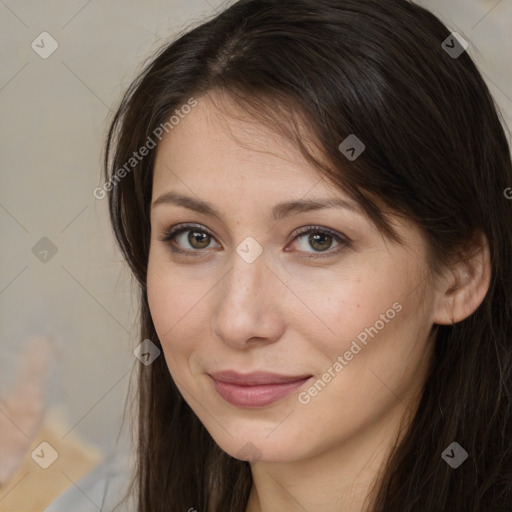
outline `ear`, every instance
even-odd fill
[[[434,324],[450,325],[461,321],[470,316],[478,307],[482,303],[489,288],[492,271],[491,267],[489,246],[487,238],[483,233],[479,232],[465,249],[460,260],[447,270],[445,275],[436,288],[436,303],[433,320]]]

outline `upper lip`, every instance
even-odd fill
[[[312,376],[310,375],[298,375],[292,376],[266,372],[254,372],[243,374],[230,370],[227,370],[208,374],[217,381],[231,384],[249,386],[254,385],[277,384],[300,381]]]

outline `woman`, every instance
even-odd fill
[[[496,107],[460,36],[453,34],[430,12],[405,0],[242,0],[163,48],[128,90],[113,121],[107,143],[105,176],[114,234],[140,286],[142,344],[135,350],[141,361],[138,394],[138,467],[133,483],[140,511],[262,512],[275,511],[503,511],[512,509],[511,390],[512,204],[503,193],[512,183],[510,150]]]

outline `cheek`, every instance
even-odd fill
[[[188,303],[193,295],[187,288],[186,283],[182,282],[177,274],[169,271],[164,265],[159,265],[150,259],[150,263],[148,267],[147,282],[147,291],[149,308],[154,325],[168,362],[173,359],[169,357],[169,353],[176,357],[187,345],[183,343],[180,348],[179,338],[175,335],[181,324],[186,318],[186,314],[189,309]],[[187,289],[187,293],[182,292]],[[168,350],[172,346],[173,350]]]
[[[313,342],[315,351],[326,356],[320,360],[325,363],[317,368],[320,382],[308,395],[316,402],[315,407],[322,408],[338,396],[355,405],[354,413],[358,410],[362,413],[363,409],[370,415],[376,405],[383,406],[394,400],[392,390],[399,395],[403,394],[420,379],[429,355],[428,335],[430,327],[427,314],[431,298],[418,289],[412,291],[406,280],[391,279],[385,282],[381,275],[381,282],[361,279],[336,294],[332,293],[329,300],[323,301],[325,323],[331,319],[329,326],[334,332],[325,337],[311,328],[308,335]],[[328,386],[329,392],[321,391]],[[306,395],[303,402],[309,400]]]
[[[207,339],[208,331],[206,321],[209,317],[207,292],[213,285],[204,280],[191,278],[190,273],[182,272],[176,268],[170,269],[169,265],[150,257],[147,278],[147,291],[149,307],[152,319],[171,373],[178,375],[185,367],[183,363],[191,358],[202,342]]]
[[[311,330],[310,339],[315,341],[315,354],[326,356],[317,358],[317,379],[297,397],[303,421],[302,432],[309,432],[310,437],[321,439],[327,444],[335,442],[341,437],[349,437],[364,429],[392,411],[405,411],[406,406],[413,408],[413,394],[422,384],[430,355],[426,341],[428,327],[418,307],[420,295],[410,294],[404,302],[396,300],[401,292],[395,288],[393,292],[382,294],[369,293],[366,303],[362,303],[365,294],[361,290],[357,300],[352,301],[346,296],[338,295],[337,307],[345,307],[344,313],[338,316],[331,310],[332,318],[339,318],[339,322],[333,326],[337,333],[328,337],[316,335]],[[296,440],[307,443],[307,439],[298,431]],[[318,417],[323,417],[332,428],[326,428],[324,423],[319,424]],[[367,292],[373,289],[365,288]]]
[[[391,331],[391,327],[401,313],[396,310],[402,309],[401,304],[396,304],[405,293],[406,285],[404,278],[396,279],[391,276],[383,276],[382,271],[367,269],[364,273],[356,271],[314,280],[314,291],[312,291],[312,281],[303,279],[296,283],[297,296],[302,299],[304,306],[300,307],[301,315],[294,314],[304,337],[314,342],[316,348],[333,359],[351,348],[352,341],[359,339],[363,345],[366,338],[371,339],[368,330],[375,334],[374,326],[377,322],[377,331]]]
[[[416,287],[408,277],[405,266],[399,267],[401,271],[394,270],[369,272],[352,279],[338,280],[336,285],[326,283],[322,294],[309,295],[309,306],[319,313],[322,323],[318,321],[309,324],[301,319],[302,335],[310,341],[310,348],[318,355],[316,369],[320,382],[303,396],[301,403],[316,402],[312,407],[317,413],[334,401],[347,401],[354,404],[353,414],[368,414],[368,418],[373,417],[397,399],[390,389],[400,395],[405,395],[421,379],[429,358],[427,341],[429,330],[428,311],[433,298],[425,292],[425,287]],[[322,391],[326,386],[330,391]]]

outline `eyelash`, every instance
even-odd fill
[[[333,250],[319,251],[313,252],[311,256],[300,256],[306,259],[329,257],[338,254],[346,248],[351,248],[351,240],[335,231],[326,227],[314,226],[307,226],[296,231],[292,242],[307,234],[313,233],[320,234],[325,234],[331,236],[334,240],[340,244],[337,248]],[[213,234],[208,230],[200,226],[189,224],[183,224],[169,229],[164,232],[164,238],[158,239],[168,244],[172,252],[195,257],[200,256],[206,251],[201,249],[189,250],[180,249],[173,245],[172,243],[177,236],[185,232],[194,230],[194,231],[206,234],[214,239]]]

